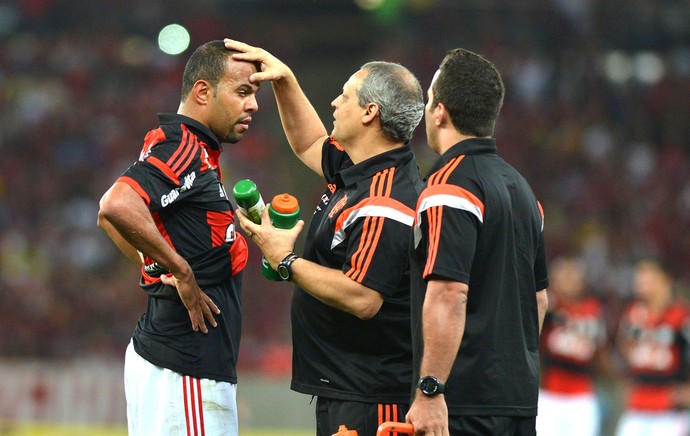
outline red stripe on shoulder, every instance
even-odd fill
[[[346,275],[353,280],[361,283],[367,273],[379,243],[385,221],[384,217],[373,216],[367,216],[364,221],[363,230],[358,249],[351,259],[351,268]],[[390,198],[395,172],[395,167],[391,167],[377,173],[372,179],[370,187],[370,197],[351,208],[340,216],[336,225],[336,230],[342,226],[342,223],[349,215],[353,211],[370,204],[377,204],[387,206],[407,214],[411,211],[396,200]]]
[[[429,185],[440,184],[445,184],[452,173],[459,164],[464,159],[465,155],[461,155],[457,157],[452,159],[445,165],[431,176],[429,180]]]
[[[199,153],[199,147],[197,138],[187,127],[182,125],[183,137],[178,149],[173,156],[169,159],[167,163],[176,175],[180,176],[192,162],[194,157]]]
[[[150,197],[147,192],[143,190],[143,189],[138,182],[130,177],[126,176],[120,176],[115,182],[121,182],[126,184],[133,188],[138,194],[142,197],[148,207],[151,201]]]
[[[182,135],[180,142],[177,147],[175,151],[171,156],[166,163],[168,166],[173,167],[175,163],[179,158],[180,154],[186,151],[188,147],[188,139],[190,132],[186,129],[184,125],[181,125]]]
[[[174,183],[179,186],[179,181],[178,177],[175,173],[171,168],[159,159],[154,156],[149,156],[145,161],[151,164],[157,168]]]
[[[179,176],[188,168],[198,154],[200,154],[200,148],[196,139],[194,138],[190,151],[186,158],[185,162],[180,166],[178,162],[178,168],[175,168],[175,173]]]
[[[363,228],[358,249],[353,255],[350,261],[351,267],[346,274],[352,280],[360,283],[364,280],[376,246],[378,242],[383,224],[383,220],[379,217],[366,217],[363,224]]]
[[[393,182],[395,177],[395,167],[392,167],[388,170],[386,170],[387,174],[386,180],[387,184],[384,194],[385,197],[390,197],[392,193]]]
[[[139,160],[143,161],[150,152],[154,145],[166,139],[165,133],[162,128],[160,128],[153,130],[149,131],[145,137],[143,146],[141,151]]]
[[[427,260],[423,274],[423,278],[428,277],[433,271],[438,253],[442,223],[443,208],[429,208],[427,212],[429,227],[429,242]]]

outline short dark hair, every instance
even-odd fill
[[[181,101],[185,100],[198,80],[204,80],[208,81],[214,90],[226,73],[227,63],[228,57],[240,52],[226,48],[223,41],[215,40],[203,44],[194,51],[187,62],[183,75],[181,95]],[[255,62],[258,71],[260,71],[260,64]]]
[[[423,92],[418,80],[409,70],[400,64],[380,61],[367,62],[360,69],[368,73],[357,90],[358,102],[362,107],[371,102],[379,104],[381,127],[385,136],[392,141],[406,143],[410,141],[413,133],[423,116],[424,108]]]
[[[505,89],[500,74],[494,65],[482,56],[467,50],[459,48],[448,52],[444,58],[439,68],[440,72],[432,87],[433,97],[432,103],[434,107],[440,103],[444,104],[456,129],[462,134],[480,137],[493,136],[495,123],[503,103]]]

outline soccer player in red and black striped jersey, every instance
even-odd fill
[[[141,286],[148,295],[147,309],[138,322],[125,356],[125,383],[129,435],[148,436],[238,434],[236,395],[236,368],[241,326],[241,273],[247,261],[247,243],[235,229],[233,208],[222,184],[219,158],[223,143],[237,143],[248,129],[253,113],[259,110],[255,96],[260,86],[248,79],[257,69],[256,63],[234,60],[222,41],[213,41],[200,46],[188,60],[184,73],[180,105],[177,114],[159,114],[160,126],[146,135],[139,158],[102,197],[98,223],[123,253],[141,266]]]
[[[616,432],[617,436],[672,435],[677,436],[690,434],[690,336],[690,308],[685,300],[675,295],[673,279],[666,265],[659,259],[645,258],[635,264],[633,284],[635,298],[627,307],[620,322],[618,346],[627,366],[631,384],[627,390],[625,410],[619,420]]]
[[[415,237],[411,263],[413,348],[418,386],[407,419],[415,426],[415,434],[440,435],[535,435],[539,379],[539,334],[546,310],[547,274],[543,233],[543,212],[528,183],[516,170],[498,156],[494,127],[504,97],[504,86],[496,68],[480,55],[457,48],[446,55],[430,85],[425,113],[428,145],[441,156],[431,171],[416,207]]]
[[[542,372],[537,421],[537,431],[539,435],[580,436],[597,436],[600,432],[600,408],[595,388],[594,371],[604,369],[606,338],[605,314],[603,305],[588,289],[585,262],[573,256],[562,256],[549,263],[549,306],[543,326],[540,343]]]
[[[289,68],[264,50],[228,40],[228,47],[245,52],[239,59],[261,62],[263,71],[252,76],[253,81],[271,80],[287,137],[293,150],[309,168],[325,178],[327,188],[312,218],[302,258],[291,252],[303,223],[288,231],[272,228],[265,212],[261,227],[237,214],[242,226],[259,246],[271,265],[297,285],[292,301],[293,367],[292,390],[316,396],[317,435],[331,436],[341,424],[363,436],[373,435],[382,421],[403,421],[409,404],[412,360],[411,356],[408,246],[412,234],[413,208],[423,185],[408,142],[423,113],[423,92],[417,79],[403,66],[386,62],[369,62],[350,77],[339,96],[332,102],[334,126],[330,136]]]

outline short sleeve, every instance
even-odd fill
[[[539,238],[537,248],[534,271],[536,287],[535,292],[548,288],[549,285],[547,269],[547,263],[545,247],[544,238],[542,233]]]
[[[426,281],[431,278],[446,279],[469,284],[472,263],[475,253],[479,222],[475,216],[464,210],[446,206],[434,206],[424,212],[424,225],[426,249],[428,254],[426,263],[423,273],[423,277]]]
[[[435,278],[442,278],[469,284],[471,268],[477,245],[477,236],[484,219],[484,203],[476,194],[467,189],[457,185],[449,184],[438,184],[429,186],[421,193],[417,206],[417,217],[422,238],[420,243],[424,243],[427,255],[422,275],[424,279]]]
[[[388,296],[395,293],[409,268],[409,258],[407,252],[412,234],[413,217],[414,211],[394,198],[376,196],[368,198],[359,204],[343,212],[337,225],[336,236],[343,231],[347,232],[347,247],[345,261],[342,268],[344,274],[351,279]],[[398,281],[390,279],[399,277]]]
[[[128,168],[118,180],[129,184],[146,200],[150,210],[154,211],[167,206],[177,200],[188,190],[184,186],[193,184],[193,181],[187,180],[184,177],[180,178],[166,163],[170,155],[177,149],[177,144],[173,142],[164,142],[155,146],[142,160],[138,161]]]
[[[536,243],[537,252],[536,250],[534,272],[535,276],[536,292],[540,291],[547,288],[549,284],[548,279],[547,262],[544,233],[544,212],[541,205],[537,200],[537,204],[540,216],[541,223],[540,230]]]

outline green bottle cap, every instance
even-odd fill
[[[233,195],[239,206],[247,209],[257,203],[260,197],[260,194],[256,185],[254,182],[248,179],[237,181],[233,188]]]
[[[255,223],[260,224],[261,222],[261,216],[265,205],[263,200],[255,183],[248,179],[237,181],[233,188],[233,195],[239,208]]]

